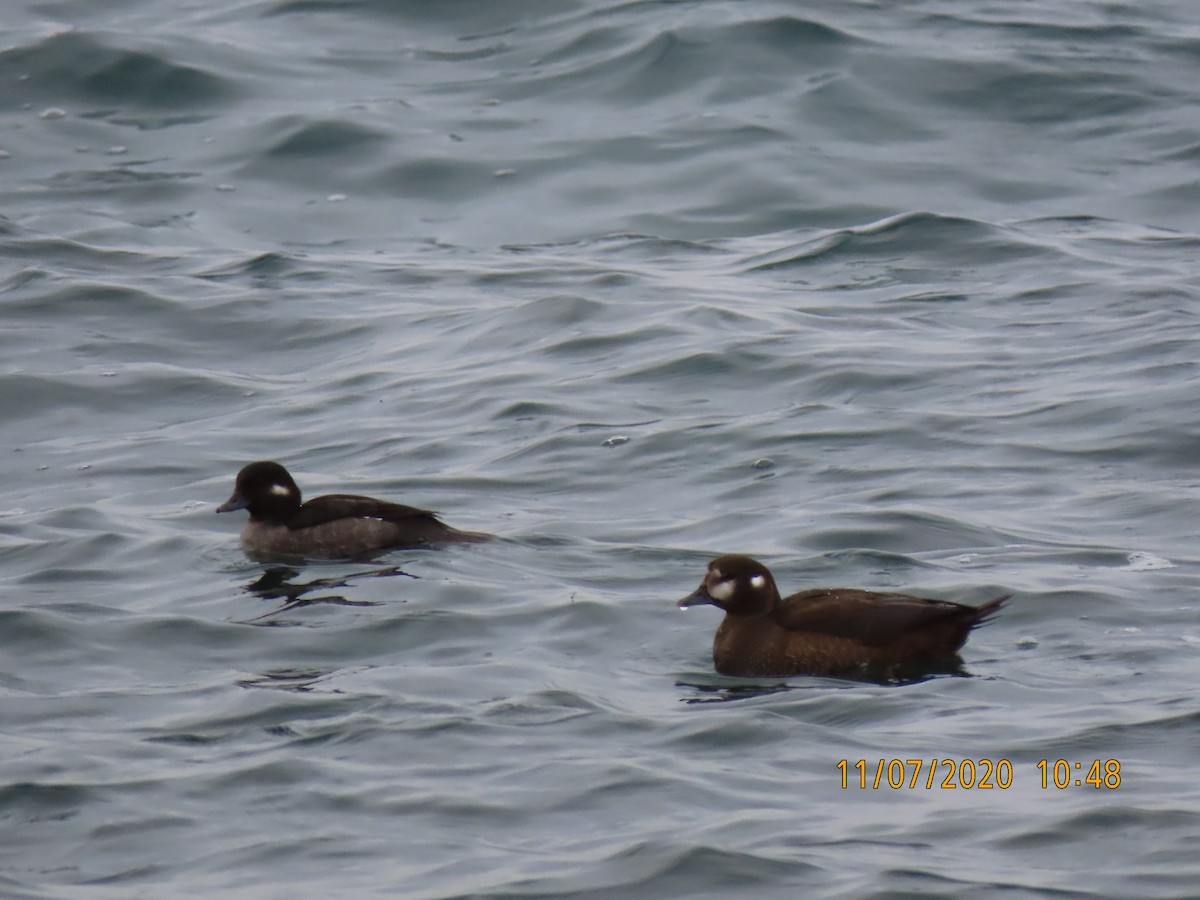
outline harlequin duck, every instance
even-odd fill
[[[357,495],[334,494],[317,497],[302,504],[300,490],[287,470],[277,462],[264,461],[247,464],[238,474],[233,494],[216,512],[247,509],[250,517],[241,533],[242,540],[249,549],[262,554],[322,558],[351,558],[369,556],[386,549],[452,542],[472,542],[486,540],[491,535],[457,530],[441,522],[433,512]]]
[[[782,599],[772,575],[764,565],[746,556],[724,555],[711,561],[699,589],[677,603],[680,608],[704,604],[714,605],[726,612],[713,641],[713,659],[717,672],[730,676],[855,675],[887,680],[957,670],[961,663],[957,653],[971,630],[999,610],[1010,595],[1000,596],[977,607],[895,593],[882,593],[842,588],[805,590]]]

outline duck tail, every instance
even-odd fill
[[[976,627],[985,623],[999,611],[1007,601],[1011,598],[1012,594],[1007,594],[992,599],[978,607],[974,611],[974,615],[971,624],[972,628]]]

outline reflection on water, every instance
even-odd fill
[[[251,687],[302,692],[310,692],[322,680],[331,674],[333,670],[282,668],[265,672],[250,678],[238,679],[235,683],[242,687]]]
[[[959,659],[957,663],[917,670],[910,667],[900,670],[848,672],[836,677],[816,676],[795,676],[806,679],[805,684],[769,683],[764,680],[714,677],[714,681],[676,681],[676,687],[689,689],[698,696],[683,696],[680,701],[688,704],[721,703],[756,698],[789,691],[817,689],[827,691],[841,682],[842,687],[849,688],[865,683],[891,687],[908,686],[943,677],[973,678]]]
[[[802,687],[781,683],[770,684],[760,683],[733,684],[725,683],[702,683],[678,681],[676,687],[688,689],[702,696],[686,696],[681,698],[681,703],[694,704],[723,703],[768,696],[774,694],[803,689]],[[826,685],[822,682],[821,687],[825,689]]]
[[[307,581],[292,581],[300,575],[299,569],[283,566],[274,566],[266,569],[261,576],[248,584],[244,590],[267,600],[283,600],[283,604],[264,614],[247,620],[242,624],[279,625],[275,617],[297,608],[321,604],[361,607],[379,606],[376,601],[352,600],[339,593],[310,596],[313,592],[339,588],[349,588],[354,580],[362,578],[401,576],[411,578],[417,578],[397,567],[390,567],[361,571],[334,578],[318,578]]]

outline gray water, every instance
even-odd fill
[[[6,6],[0,59],[0,895],[25,898],[228,897],[1188,897],[1200,882],[1197,386],[1200,224],[1200,13],[1192,2],[491,2],[68,0]],[[760,681],[718,677],[709,657],[715,610],[675,610],[714,554],[759,556],[786,591],[842,584],[974,602],[1012,591],[1009,607],[963,648],[967,676],[892,685],[812,678]],[[265,565],[239,548],[240,515],[213,516],[241,464],[266,457],[286,464],[308,494],[354,491],[439,510],[450,524],[500,535],[490,544],[394,553],[362,563]],[[1010,761],[1008,788],[925,787],[931,760]],[[878,760],[922,760],[916,787],[872,786]],[[1062,788],[1042,787],[1038,761],[1066,760]],[[1119,787],[1086,784],[1089,766],[1119,764]]]

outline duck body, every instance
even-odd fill
[[[998,597],[978,607],[902,594],[842,588],[805,590],[782,598],[767,567],[749,557],[729,555],[713,559],[699,588],[677,604],[682,608],[703,604],[715,605],[726,612],[713,640],[713,665],[723,676],[780,677],[799,675],[860,675],[888,680],[957,669],[962,664],[957,652],[973,629],[999,610],[1008,597]]]
[[[259,554],[331,559],[366,557],[388,549],[454,542],[473,542],[489,539],[489,535],[458,530],[442,522],[430,511],[358,495],[344,494],[323,495],[302,503],[301,493],[290,473],[279,463],[265,461],[248,464],[238,474],[233,495],[217,509],[217,513],[246,509],[250,517],[240,535],[248,549]]]

